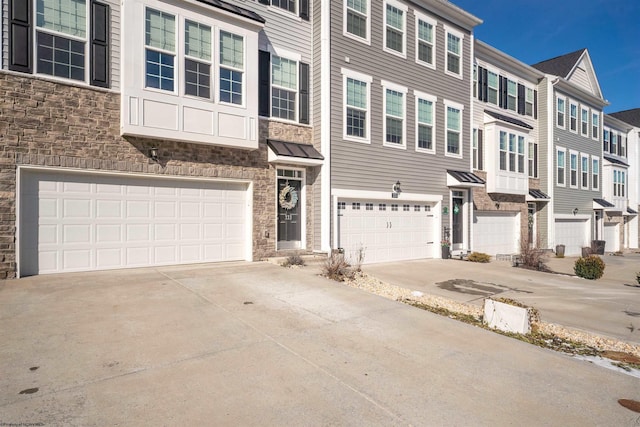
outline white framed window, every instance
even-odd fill
[[[370,29],[369,0],[344,0],[344,27],[343,31],[346,36],[351,37],[357,40],[370,44]]]
[[[507,79],[507,103],[506,108],[515,112],[517,108],[517,84],[514,80]]]
[[[244,37],[220,29],[219,36],[220,40],[219,45],[220,52],[219,59],[219,102],[239,105],[243,105],[244,99],[244,69],[245,65],[244,54]]]
[[[578,113],[578,105],[570,100],[570,131],[577,133]]]
[[[517,172],[523,174],[525,173],[525,137],[521,135],[518,136],[517,151]]]
[[[416,103],[415,107],[416,113],[416,151],[435,153],[435,144],[434,140],[435,132],[435,109],[437,98],[433,96],[415,91],[414,92]]]
[[[534,89],[527,87],[525,89],[525,115],[533,117],[534,113]]]
[[[491,103],[495,105],[499,105],[498,104],[499,78],[497,73],[491,71],[487,71],[487,102]]]
[[[402,3],[390,0],[386,0],[384,4],[384,20],[385,24],[384,39],[384,50],[391,53],[406,57],[406,18],[408,7]]]
[[[463,105],[445,100],[445,120],[446,124],[445,135],[445,155],[450,156],[459,157],[461,158],[463,154],[462,148],[462,140],[463,128],[462,124],[464,107]]]
[[[622,198],[626,197],[626,172],[622,170],[617,169],[613,169],[613,196],[615,197]]]
[[[191,20],[185,19],[184,36],[184,47],[185,51],[184,64],[184,82],[185,86],[184,91],[186,95],[207,99],[211,99],[212,40],[212,32],[211,27]]]
[[[462,79],[463,69],[462,59],[463,57],[463,34],[446,27],[445,26],[446,34],[445,38],[446,44],[446,57],[445,71],[446,73]]]
[[[578,188],[578,152],[570,151],[569,161],[570,165],[570,178],[569,183],[570,187],[574,188]]]
[[[383,121],[384,145],[399,148],[406,148],[406,97],[408,90],[407,88],[384,81],[382,81],[383,91],[384,115]]]
[[[271,0],[271,6],[276,7],[285,11],[295,14],[297,13],[297,1],[295,0]]]
[[[538,178],[538,144],[533,141],[529,141],[528,146],[528,173],[530,178]]]
[[[344,126],[343,133],[344,139],[359,142],[370,143],[370,88],[373,77],[342,68],[341,72],[343,76],[344,112]]]
[[[501,171],[508,171],[508,166],[509,160],[508,156],[509,152],[508,145],[508,133],[504,131],[500,131],[499,136],[499,167]]]
[[[566,114],[566,101],[564,97],[558,96],[556,98],[556,126],[565,130],[566,126],[565,120]]]
[[[484,161],[483,154],[484,150],[483,147],[483,132],[476,128],[474,128],[472,138],[472,165],[473,169],[478,170],[484,170]]]
[[[271,58],[271,117],[278,118],[290,121],[295,121],[297,116],[298,80],[298,61],[280,56],[272,55]]]
[[[598,140],[599,138],[599,113],[593,111],[592,116],[592,138]]]
[[[618,137],[617,132],[613,131],[611,131],[610,134],[610,153],[616,154],[617,152],[617,139]]]
[[[591,177],[592,175],[591,186],[592,190],[597,191],[599,190],[599,182],[600,168],[599,170],[600,165],[599,158],[595,156],[592,156],[592,160]]]
[[[556,185],[561,186],[566,186],[566,149],[558,147],[556,149]]]
[[[435,59],[435,49],[434,45],[435,37],[435,30],[437,26],[437,21],[424,15],[420,14],[416,12],[416,62],[434,69],[436,68]]]
[[[609,152],[610,146],[611,132],[606,126],[603,130],[603,151],[605,152]]]
[[[580,180],[582,189],[589,189],[589,155],[581,153],[580,156],[580,176],[581,176]]]
[[[176,19],[175,15],[151,8],[146,8],[145,15],[145,87],[157,89],[170,92],[176,92],[175,77],[176,35]]]
[[[588,136],[588,131],[589,125],[588,121],[589,111],[587,108],[581,107],[581,134],[584,136]]]

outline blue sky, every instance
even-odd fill
[[[527,64],[532,64],[584,48],[588,49],[604,97],[610,104],[604,111],[608,113],[640,107],[640,0],[449,0],[453,3],[485,21],[475,29],[475,37]]]

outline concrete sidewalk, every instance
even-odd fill
[[[617,404],[619,398],[640,400],[638,379],[354,289],[316,276],[314,268],[288,269],[265,263],[242,263],[43,276],[0,283],[0,423],[37,423],[70,426],[149,425],[241,425],[245,426],[316,425],[634,425],[639,415]]]
[[[606,265],[603,279],[589,280],[567,275],[573,273],[573,266],[577,258],[547,258],[547,265],[553,270],[564,274],[552,274],[512,267],[511,263],[504,261],[493,261],[487,265],[452,259],[446,260],[426,260],[369,265],[364,265],[364,271],[385,282],[466,303],[482,305],[485,298],[492,296],[506,297],[522,302],[539,310],[543,321],[559,324],[636,344],[640,343],[640,287],[636,287],[635,272],[640,270],[640,254],[629,254],[622,256],[603,256]],[[475,284],[456,284],[452,279],[458,279],[475,282]]]

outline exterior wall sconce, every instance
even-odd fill
[[[495,202],[495,206],[496,210],[499,210],[500,208],[500,204],[499,202]]]
[[[577,215],[578,211],[579,211],[577,207],[575,208],[574,208],[572,212],[574,216]]]
[[[149,149],[149,157],[150,157],[152,161],[157,162],[158,160],[158,149],[155,147],[153,147]]]
[[[399,194],[403,191],[401,189],[401,185],[400,181],[397,181],[392,187],[392,198],[398,198]]]

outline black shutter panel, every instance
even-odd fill
[[[299,14],[300,18],[301,18],[308,21],[309,19],[309,1],[307,0],[300,0],[299,3],[299,7],[300,9]]]
[[[534,178],[538,178],[538,146],[536,143],[534,146],[534,166],[533,164],[534,169],[533,174]]]
[[[110,66],[109,53],[109,38],[110,16],[110,6],[105,4],[93,1],[91,5],[91,22],[92,26],[91,31],[91,75],[90,84],[96,86],[105,87],[109,87],[109,70]]]
[[[517,96],[518,96],[517,109],[518,114],[524,115],[525,113],[525,89],[524,85],[520,84],[519,83],[517,89],[518,87]]]
[[[508,79],[505,77],[500,77],[500,97],[501,95],[500,106],[503,108],[507,108],[508,104],[508,89],[507,91],[508,83]]]
[[[270,4],[270,0],[259,0],[259,3],[263,4],[268,5]]]
[[[309,65],[301,62],[299,66],[299,122],[303,124],[309,124]]]
[[[32,4],[31,0],[10,0],[9,7],[9,69],[15,71],[27,73],[31,73],[33,70],[32,58],[33,46],[31,26],[32,26]]]
[[[537,119],[538,113],[538,109],[537,105],[538,101],[537,90],[534,90],[534,106],[533,104],[534,112],[534,119]]]
[[[483,144],[484,146],[483,139],[483,130],[479,129],[478,130],[477,136],[478,140],[478,170],[484,170],[483,153],[484,149]]]
[[[270,53],[266,51],[259,51],[259,115],[269,117],[270,115]]]
[[[498,103],[499,107],[503,108],[504,107],[503,100],[503,79],[500,75],[498,78],[499,79],[498,96]]]
[[[483,68],[482,71],[483,78],[482,95],[482,99],[480,100],[487,102],[488,100],[488,70]]]
[[[477,85],[477,96],[478,100],[482,101],[483,99],[483,88],[484,84],[483,67],[478,67],[477,70],[477,80],[478,78]]]

